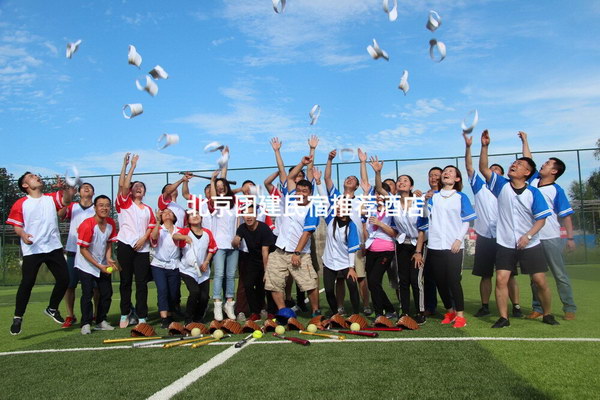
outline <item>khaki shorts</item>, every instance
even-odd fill
[[[355,271],[356,273],[358,278],[366,278],[365,257],[361,248],[355,254],[355,265],[354,263]]]
[[[301,291],[309,291],[317,288],[317,280],[318,276],[313,267],[310,254],[300,254],[301,264],[299,267],[293,267],[291,260],[293,253],[287,253],[282,250],[278,249],[269,255],[266,273],[265,290],[277,292],[284,292],[286,285],[286,278],[291,275],[299,287]]]

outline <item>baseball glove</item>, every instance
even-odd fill
[[[305,329],[304,325],[299,322],[296,318],[289,318],[288,321],[287,326],[288,330],[303,330]]]
[[[228,319],[226,320],[225,320],[222,326],[222,330],[229,333],[234,334],[238,334],[242,333],[242,329],[241,325],[237,322],[233,320],[229,319]]]
[[[348,325],[343,316],[339,314],[335,314],[327,321],[329,322],[325,325],[329,328],[340,328],[347,329]]]
[[[176,322],[171,322],[168,328],[169,335],[173,336],[176,335],[185,335],[185,330],[184,326],[180,323]]]
[[[134,337],[145,337],[156,336],[156,332],[152,326],[146,323],[139,323],[134,327],[132,328],[131,332],[131,336]]]
[[[381,315],[375,319],[374,324],[375,327],[383,327],[390,328],[394,327],[394,326],[393,322],[389,320],[389,319],[382,315]]]
[[[256,330],[261,330],[260,326],[254,321],[248,319],[242,328],[242,332],[248,333],[252,333]]]
[[[404,315],[398,320],[397,325],[397,326],[411,330],[418,330],[420,327],[416,321],[408,315]]]
[[[190,322],[192,323],[189,323],[185,326],[184,331],[186,335],[190,335],[192,330],[195,328],[199,328],[201,332],[201,334],[207,334],[210,332],[209,331],[204,324],[195,322]]]
[[[215,330],[220,329],[222,328],[223,324],[223,322],[215,320],[214,320],[210,323],[209,328],[209,333],[213,333]]]
[[[358,314],[354,314],[352,315],[346,319],[347,324],[350,325],[353,323],[357,323],[360,325],[360,329],[362,330],[369,327],[369,323],[367,319],[362,316]]]
[[[278,325],[276,321],[274,321],[271,319],[266,319],[262,328],[263,332],[275,331],[275,329]]]

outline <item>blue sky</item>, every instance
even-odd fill
[[[316,162],[325,162],[327,152],[333,148],[360,147],[385,159],[463,155],[460,121],[471,109],[478,108],[480,119],[476,132],[490,128],[493,153],[519,150],[517,130],[527,130],[533,150],[592,147],[599,136],[596,126],[600,113],[599,34],[600,3],[592,1],[399,1],[399,18],[390,23],[379,0],[288,0],[284,14],[274,14],[270,0],[179,2],[87,1],[0,1],[0,134],[3,144],[2,165],[17,176],[28,169],[42,174],[63,173],[67,166],[76,164],[83,174],[118,173],[123,153],[127,151],[141,154],[138,172],[215,168],[218,156],[201,151],[206,143],[216,140],[231,146],[231,167],[270,166],[275,162],[267,139],[277,135],[284,141],[283,154],[286,164],[296,163],[307,150],[306,140],[311,133],[321,137]],[[159,93],[155,98],[137,90],[134,82],[158,63],[170,74],[168,81],[158,81]],[[428,49],[431,37],[446,43],[448,55],[441,64],[430,61]],[[390,55],[390,61],[372,60],[365,49],[374,37]],[[158,152],[155,142],[162,133],[177,133],[182,142]],[[415,174],[419,185],[430,163],[402,163],[400,171]],[[144,103],[144,114],[129,121],[120,112],[126,103]],[[424,28],[430,8],[442,15],[442,26],[433,34]],[[143,58],[141,69],[127,64],[127,49],[133,43]],[[83,39],[83,43],[72,59],[65,59],[65,43]],[[410,91],[406,97],[397,87],[404,69],[409,70]],[[313,104],[321,104],[321,116],[316,126],[310,127],[308,113]],[[236,179],[263,177],[268,171],[234,174]],[[597,166],[589,153],[581,162],[587,170]],[[356,166],[342,166],[341,174],[358,173]],[[574,157],[567,157],[567,167],[574,173]],[[161,186],[166,179],[160,178],[150,184]],[[386,173],[395,173],[388,163]]]

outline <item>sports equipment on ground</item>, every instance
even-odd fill
[[[177,322],[171,322],[168,326],[168,331],[170,335],[186,335],[185,328],[181,323]]]
[[[279,335],[275,333],[274,332],[273,336],[282,339],[292,341],[292,342],[306,346],[310,345],[310,341],[307,340],[294,337],[291,337]]]
[[[326,334],[320,333],[314,333],[302,330],[298,333],[302,334],[309,335],[319,336],[327,338],[340,340],[344,340],[346,339],[345,336],[341,335]]]
[[[369,326],[369,321],[364,317],[358,314],[354,314],[352,315],[345,320],[349,324],[358,323],[360,327],[361,331]]]
[[[213,338],[221,339],[224,335],[224,332],[222,330],[218,329],[212,333]]]
[[[258,339],[263,337],[263,335],[262,331],[258,330],[256,330],[252,333],[252,337]]]
[[[139,337],[143,336],[148,337],[153,336],[157,336],[155,331],[153,327],[150,325],[146,323],[139,323],[133,327],[131,331],[131,336],[134,337]]]
[[[398,321],[396,325],[400,327],[405,328],[411,330],[417,330],[421,327],[419,325],[414,319],[407,315],[403,315]]]
[[[276,322],[270,319],[266,319],[262,328],[262,331],[265,332],[275,331],[275,330],[278,325]]]
[[[385,327],[390,328],[394,327],[394,324],[386,317],[382,315],[379,315],[374,322],[374,326],[377,327]]]
[[[350,330],[353,331],[359,331],[361,328],[359,324],[355,322],[350,325]]]
[[[201,330],[198,328],[196,327],[192,329],[190,333],[192,337],[197,337],[201,335]]]
[[[318,330],[316,325],[314,324],[309,324],[306,329],[309,332],[314,333],[318,331],[316,330]]]
[[[339,330],[338,333],[348,334],[353,335],[369,337],[377,337],[380,335],[376,332],[373,332],[355,331]]]
[[[253,334],[247,335],[244,339],[237,342],[234,347],[236,348],[240,348],[245,344],[246,344],[248,340],[252,337],[253,337]],[[261,335],[262,337],[262,334]]]
[[[282,325],[278,325],[275,329],[275,333],[279,335],[281,335],[285,333],[285,327]]]
[[[323,325],[326,327],[333,328],[341,328],[346,329],[348,328],[348,324],[345,320],[343,316],[339,314],[334,314],[329,320],[323,321]]]
[[[226,332],[233,334],[238,334],[242,333],[242,328],[240,324],[236,321],[231,319],[227,319],[229,320],[225,320],[223,324],[221,329],[225,332]]]
[[[223,322],[221,321],[214,320],[210,323],[209,328],[209,332],[212,333],[216,330],[221,328],[223,326]]]
[[[252,320],[248,319],[242,328],[242,332],[249,333],[255,332],[256,331],[260,331],[261,328],[260,327],[257,323]]]
[[[292,317],[293,318],[289,318],[287,322],[287,326],[288,330],[303,330],[305,329],[304,325],[300,323],[297,319]]]
[[[186,325],[184,329],[185,334],[191,334],[192,330],[196,328],[200,329],[200,333],[202,334],[206,334],[210,333],[209,330],[204,324],[196,322],[191,322]]]

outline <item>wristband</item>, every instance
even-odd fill
[[[302,253],[298,251],[294,251],[294,255],[300,256],[301,254]]]
[[[415,254],[422,254],[422,252],[420,251],[415,251],[414,255]]]

